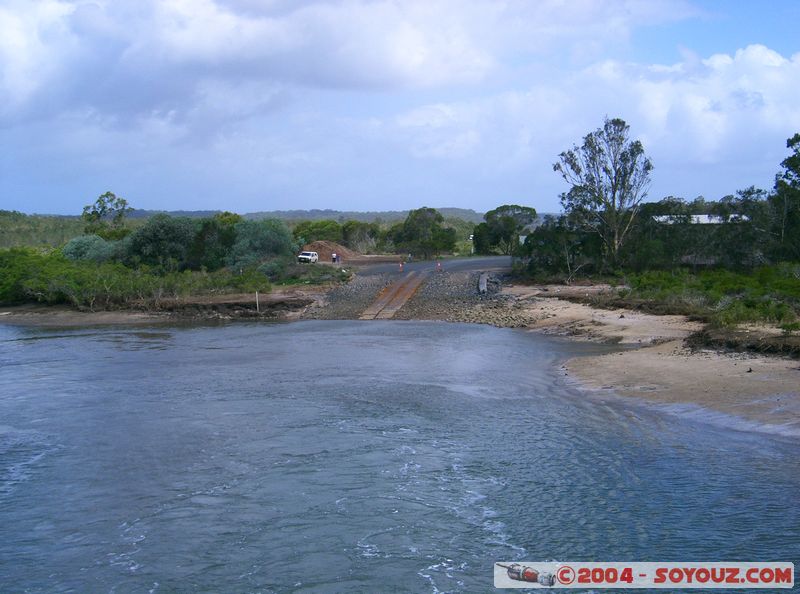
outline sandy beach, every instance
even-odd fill
[[[523,312],[534,319],[527,326],[533,331],[578,339],[620,344],[620,351],[602,355],[574,358],[565,363],[563,372],[596,393],[638,398],[657,403],[676,405],[696,405],[716,412],[735,416],[759,425],[768,425],[778,432],[800,436],[800,361],[786,357],[724,352],[709,349],[693,350],[684,345],[684,339],[703,326],[682,316],[659,316],[628,310],[603,310],[558,298],[608,290],[603,286],[580,287],[541,286],[509,286],[503,292],[512,296]],[[754,332],[771,330],[754,328]]]

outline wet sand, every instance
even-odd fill
[[[683,340],[702,326],[682,316],[660,316],[626,310],[599,310],[584,304],[561,300],[558,296],[579,295],[606,290],[608,287],[544,287],[512,286],[504,289],[535,320],[527,326],[533,331],[585,340],[615,343],[628,348],[602,355],[573,358],[564,363],[564,373],[596,393],[633,397],[667,405],[696,405],[715,412],[739,417],[755,424],[768,425],[782,433],[800,435],[800,361],[785,357],[688,349]],[[753,327],[753,331],[770,331]]]

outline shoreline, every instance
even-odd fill
[[[85,311],[66,305],[25,304],[0,308],[0,323],[29,327],[71,327],[109,325],[143,325],[157,323],[249,319],[269,321],[291,321],[298,318],[307,306],[324,299],[324,294],[331,288],[325,285],[275,287],[269,294],[259,294],[257,305],[255,294],[235,294],[163,299],[158,308],[146,307],[134,307],[109,310]]]
[[[684,342],[704,325],[676,315],[654,315],[626,309],[605,310],[559,298],[583,296],[588,292],[606,290],[601,286],[586,287],[520,286],[511,285],[503,290],[523,304],[522,310],[535,313],[535,320],[527,327],[529,331],[587,341],[619,345],[620,349],[605,354],[574,357],[563,362],[562,371],[566,378],[596,397],[610,396],[647,402],[668,410],[685,412],[692,407],[699,407],[701,416],[719,415],[741,419],[743,426],[760,427],[771,433],[800,437],[800,361],[785,356],[726,351],[712,348],[691,348]]]
[[[715,348],[690,348],[684,341],[704,325],[676,315],[655,315],[627,309],[601,309],[573,300],[609,290],[606,286],[497,285],[492,296],[437,305],[431,295],[417,295],[396,319],[482,323],[582,341],[610,344],[621,347],[605,354],[576,356],[564,361],[561,370],[566,379],[588,393],[589,397],[634,399],[674,410],[694,406],[710,413],[735,417],[748,425],[764,427],[770,432],[800,437],[800,361],[785,356],[723,351]],[[143,325],[175,322],[242,319],[272,321],[291,321],[316,318],[320,312],[333,309],[330,286],[278,287],[271,294],[261,296],[261,312],[255,310],[254,295],[229,295],[168,302],[164,309],[155,311],[130,310],[83,312],[64,306],[29,305],[0,308],[0,323],[32,327],[72,327],[106,325]],[[473,278],[467,274],[447,276],[449,284],[469,286]],[[372,292],[382,281],[374,281],[366,288]]]

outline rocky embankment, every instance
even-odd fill
[[[456,272],[429,273],[419,289],[395,315],[393,319],[406,320],[436,320],[452,322],[484,323],[502,327],[524,327],[532,322],[532,315],[524,311],[513,296],[501,294],[501,281],[500,277],[489,275],[487,294],[480,294],[478,290],[479,273]],[[357,319],[387,286],[400,279],[395,275],[374,275],[370,276],[356,276],[350,283],[334,288],[321,300],[308,308],[302,315],[302,319]]]
[[[300,319],[322,319],[329,320],[358,319],[361,314],[374,301],[377,296],[392,280],[389,275],[370,275],[360,276],[356,275],[349,283],[337,286],[328,292],[325,297],[310,306],[303,313]]]
[[[519,307],[513,297],[501,293],[501,279],[495,275],[490,275],[487,284],[487,293],[481,295],[478,290],[479,273],[456,272],[433,273],[396,315],[394,319],[419,320],[438,320],[452,322],[483,323],[501,327],[525,327],[531,322],[530,316]]]

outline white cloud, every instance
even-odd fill
[[[46,92],[45,83],[57,75],[59,66],[59,54],[64,55],[74,52],[74,40],[65,24],[65,19],[72,11],[73,7],[65,3],[54,1],[46,1],[38,3],[25,3],[17,1],[0,7],[0,92],[4,98],[0,113],[11,113],[24,108],[37,92]]]
[[[0,7],[0,130],[14,130],[5,138],[23,139],[32,171],[38,151],[56,164],[59,152],[76,172],[88,162],[87,176],[114,167],[128,177],[170,175],[169,171],[188,171],[183,180],[216,178],[217,187],[227,187],[235,174],[237,191],[278,179],[284,188],[307,185],[354,187],[369,177],[364,170],[395,176],[399,193],[406,183],[425,188],[434,176],[447,172],[446,186],[482,180],[489,187],[511,181],[540,195],[554,196],[563,189],[550,167],[557,154],[600,125],[605,115],[625,118],[656,161],[654,194],[693,191],[668,186],[690,170],[736,188],[769,179],[782,158],[786,138],[800,129],[800,54],[786,57],[763,45],[751,45],[732,53],[699,56],[685,49],[679,63],[661,64],[623,61],[620,56],[638,28],[692,18],[698,11],[682,0],[537,0],[305,0],[5,0]],[[395,159],[409,171],[396,174]],[[48,136],[46,150],[36,138]]]
[[[635,134],[645,139],[652,150],[675,153],[681,157],[716,162],[742,152],[743,148],[737,141],[747,130],[757,130],[764,136],[783,137],[800,128],[800,105],[797,101],[797,90],[800,86],[800,54],[788,59],[761,45],[751,45],[731,55],[714,55],[703,61],[699,71],[684,64],[665,66],[628,64],[607,60],[573,73],[554,76],[526,91],[508,92],[471,101],[423,106],[401,115],[396,120],[398,128],[414,130],[429,144],[439,140],[443,143],[467,130],[481,130],[480,136],[506,145],[511,153],[519,150],[522,144],[535,144],[537,140],[578,142],[583,134],[599,126],[604,115],[624,117],[633,126]],[[529,129],[528,135],[508,134],[513,129]]]
[[[633,136],[641,139],[655,163],[653,199],[669,194],[720,196],[753,184],[769,187],[782,157],[786,139],[800,129],[800,105],[797,101],[797,91],[800,87],[800,53],[788,59],[762,45],[751,45],[730,55],[720,54],[667,66],[628,64],[607,59],[577,72],[561,74],[552,71],[550,77],[526,91],[511,91],[470,100],[421,106],[395,117],[387,130],[414,157],[463,162],[464,171],[516,176],[528,175],[537,189],[553,197],[563,190],[551,167],[559,152],[581,142],[582,136],[601,125],[604,116],[624,118],[631,126]]]
[[[305,2],[234,0],[9,0],[0,10],[0,85],[6,96],[5,117],[12,119],[37,110],[50,112],[88,106],[115,111],[164,109],[164,103],[183,104],[196,95],[196,82],[211,79],[270,82],[320,88],[377,89],[420,89],[481,83],[505,70],[504,61],[569,52],[590,55],[603,47],[623,43],[637,25],[685,18],[691,11],[684,2],[577,0],[566,4],[559,0],[526,1],[462,0],[340,0]],[[163,94],[143,87],[164,85]]]

